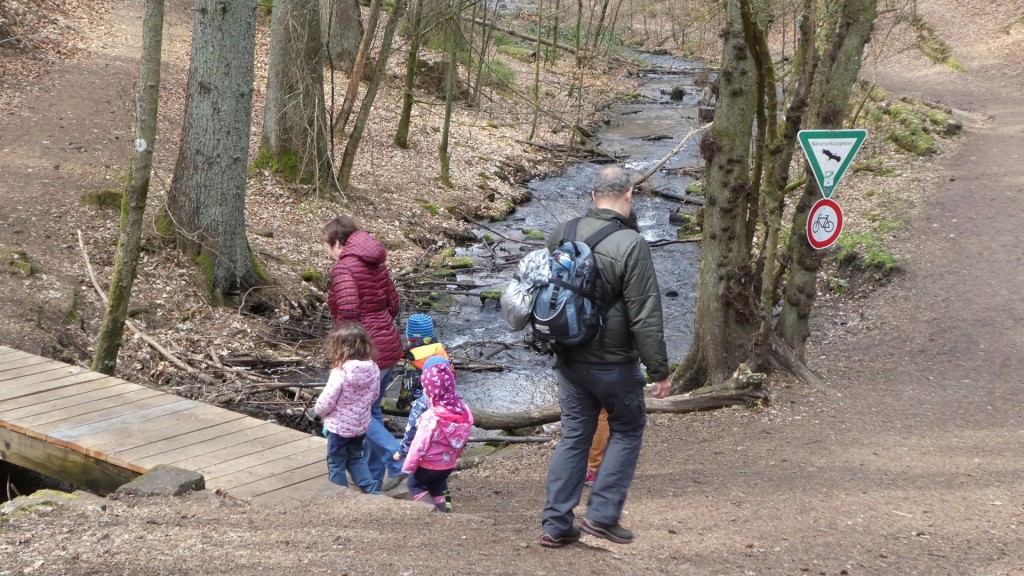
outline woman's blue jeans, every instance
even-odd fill
[[[377,482],[376,488],[380,491],[386,473],[395,476],[401,474],[403,462],[393,460],[393,454],[399,451],[399,442],[385,426],[381,404],[388,383],[394,370],[394,365],[381,373],[380,390],[377,400],[373,404],[371,412],[372,416],[366,438],[367,463],[371,477]]]

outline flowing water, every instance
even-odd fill
[[[595,173],[603,166],[587,162],[568,166],[561,174],[529,183],[534,198],[522,206],[506,221],[487,224],[488,229],[476,230],[482,242],[460,250],[460,255],[472,257],[476,265],[473,272],[458,276],[458,282],[478,285],[467,295],[453,296],[449,313],[433,312],[438,336],[457,360],[468,359],[501,367],[484,371],[459,370],[459,393],[471,407],[500,412],[518,411],[556,403],[553,358],[531,351],[525,343],[528,330],[514,333],[509,330],[496,301],[488,299],[482,305],[478,292],[503,289],[515,270],[515,261],[524,254],[539,247],[501,238],[524,239],[525,231],[536,230],[549,234],[559,221],[582,215],[590,205],[590,189]],[[667,155],[697,123],[698,89],[693,82],[702,64],[666,56],[638,55],[659,71],[644,75],[637,97],[604,111],[609,121],[597,135],[597,147],[621,159],[634,178]],[[687,353],[692,337],[696,281],[699,264],[699,250],[696,244],[672,244],[652,249],[665,311],[665,331],[670,361],[677,362]],[[637,194],[634,203],[643,236],[649,241],[676,238],[676,227],[668,222],[670,211],[695,212],[695,205],[685,206],[656,194]],[[677,169],[702,166],[697,150],[699,138],[693,138],[648,181],[651,188],[682,193],[692,180]],[[681,87],[685,94],[681,100],[672,100],[669,95],[674,87]]]

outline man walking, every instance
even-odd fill
[[[581,531],[622,544],[633,542],[634,534],[619,522],[636,466],[647,419],[644,395],[645,380],[640,365],[641,361],[656,384],[655,397],[664,397],[670,392],[669,373],[659,289],[648,243],[641,236],[632,213],[632,186],[629,177],[618,167],[606,167],[596,175],[592,192],[593,207],[579,223],[575,239],[583,241],[610,222],[617,222],[622,226],[593,250],[603,281],[598,301],[608,308],[605,328],[597,337],[580,345],[556,350],[559,402],[561,410],[562,437],[553,455],[547,480],[547,502],[542,514],[542,546],[555,548],[577,541]],[[580,503],[586,472],[589,451],[602,407],[607,411],[610,434],[601,468],[592,487],[586,515],[576,526],[573,509]],[[548,248],[553,251],[561,241],[566,225],[563,221],[548,239]]]

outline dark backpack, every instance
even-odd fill
[[[567,222],[560,245],[549,255],[550,276],[546,284],[541,286],[535,298],[531,318],[534,339],[561,347],[577,346],[590,340],[603,331],[607,307],[597,300],[599,285],[602,279],[593,251],[604,239],[624,227],[619,221],[611,221],[584,241],[576,241],[576,230],[581,217]]]

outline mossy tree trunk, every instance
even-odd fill
[[[360,43],[364,33],[359,0],[320,0],[321,6],[323,36],[325,41],[326,51],[329,60],[328,64],[334,69],[348,73],[353,70]]]
[[[408,136],[411,123],[411,114],[414,102],[414,90],[419,60],[419,52],[421,40],[422,6],[421,0],[412,0],[409,6],[408,14],[409,30],[409,45],[402,97],[402,108],[394,141],[395,145],[403,149],[408,148]]]
[[[373,75],[368,85],[355,122],[346,144],[341,163],[338,180],[343,191],[348,189],[356,155],[378,91],[385,74],[387,62],[391,52],[394,35],[404,9],[405,0],[394,0],[391,13],[384,31],[379,56],[375,65]]]
[[[288,181],[314,185],[318,194],[324,197],[335,196],[336,191],[327,135],[323,69],[320,12],[319,0],[278,0],[272,13],[270,50],[260,162]]]
[[[440,180],[446,186],[451,187],[450,168],[450,152],[449,148],[451,121],[456,90],[456,82],[458,70],[459,24],[459,16],[462,10],[462,0],[454,0],[450,7],[448,15],[448,26],[446,32],[447,66],[445,76],[445,111],[440,144],[439,144]]]
[[[796,53],[792,59],[796,79],[792,97],[785,113],[781,132],[777,133],[774,126],[767,131],[769,140],[766,144],[766,167],[761,197],[761,213],[764,219],[765,239],[758,258],[761,282],[761,323],[749,366],[756,372],[766,371],[772,345],[771,333],[774,308],[778,298],[778,289],[781,278],[779,270],[783,269],[779,261],[779,241],[786,190],[789,183],[789,172],[796,147],[797,134],[801,127],[818,61],[814,43],[816,27],[810,24],[815,21],[815,0],[803,0],[803,11],[798,28],[800,32]],[[765,95],[775,94],[774,80],[768,84]],[[766,105],[766,110],[774,109],[774,103]]]
[[[820,193],[809,175],[809,185],[797,203],[789,248],[779,255],[778,240],[797,130],[801,129],[806,108],[809,128],[839,128],[876,12],[875,0],[846,0],[825,6],[812,0],[803,1],[801,49],[794,72],[799,79],[785,113],[785,124],[778,126],[775,78],[764,32],[763,4],[748,0],[729,0],[715,122],[700,146],[707,161],[705,222],[693,347],[672,379],[677,392],[722,382],[739,363],[748,362],[757,370],[767,369],[769,353],[783,354],[788,366],[803,366],[792,352],[802,354],[821,256],[808,246],[803,230],[808,210]],[[779,268],[788,265],[790,269],[783,314],[774,330],[793,336],[784,340],[771,337],[772,316],[781,276]],[[821,45],[826,51],[818,63],[814,46]],[[747,154],[752,148],[759,157],[753,164]],[[823,41],[816,40],[813,31],[820,31]],[[826,11],[816,18],[814,9]]]
[[[859,73],[864,47],[870,39],[870,35],[877,12],[877,0],[843,0],[836,8],[827,24],[828,42],[820,62],[812,91],[807,128],[818,129],[837,129],[843,126],[853,85]],[[804,232],[810,207],[822,196],[813,175],[808,168],[806,187],[796,206],[791,227],[792,232],[788,249],[790,264],[789,275],[782,312],[777,325],[777,330],[785,343],[792,349],[798,358],[803,358],[806,340],[809,335],[808,321],[815,302],[818,272],[822,263],[823,253],[810,246]]]
[[[174,223],[175,238],[179,249],[195,258],[201,266],[209,296],[215,305],[238,297],[261,281],[246,235],[245,197],[252,101],[257,0],[195,0],[191,54],[181,143],[168,198],[168,216]]]
[[[147,200],[157,128],[164,5],[164,0],[146,0],[143,24],[143,34],[139,91],[137,98],[136,137],[132,162],[132,175],[122,201],[120,231],[106,307],[100,328],[96,348],[91,367],[93,371],[111,375],[115,373],[117,356],[120,348],[140,252],[144,213]]]
[[[705,134],[701,143],[701,151],[706,160],[704,230],[701,248],[702,256],[699,274],[694,340],[688,355],[673,377],[673,390],[677,393],[719,383],[729,378],[739,363],[747,359],[758,316],[753,290],[754,278],[745,230],[750,190],[750,144],[757,101],[755,66],[745,39],[740,0],[728,0],[721,71],[718,80],[718,100],[714,124]]]

